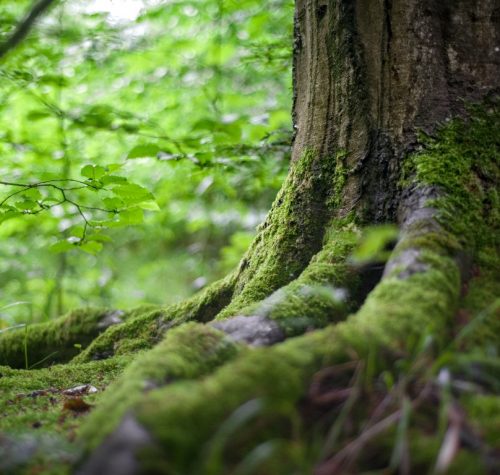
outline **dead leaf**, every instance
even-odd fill
[[[63,410],[66,410],[74,412],[81,413],[89,411],[92,407],[93,406],[85,402],[82,398],[77,397],[75,398],[69,398],[65,401],[63,406]]]

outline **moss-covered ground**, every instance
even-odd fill
[[[28,370],[16,370],[6,366],[0,366],[0,473],[69,473],[71,465],[79,455],[80,449],[75,442],[76,432],[82,421],[101,399],[108,384],[119,376],[131,360],[131,356],[112,358],[105,360],[79,364],[54,365],[46,368]],[[89,384],[80,391],[76,390],[74,395],[64,392]]]

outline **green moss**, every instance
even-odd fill
[[[366,358],[379,348],[411,353],[415,342],[432,332],[440,332],[453,314],[454,305],[458,298],[459,288],[458,270],[452,259],[446,256],[430,254],[426,257],[432,268],[426,272],[415,274],[404,280],[392,278],[385,280],[369,298],[359,313],[336,326],[292,339],[274,347],[247,352],[201,381],[177,383],[165,388],[154,390],[142,398],[134,411],[139,420],[159,441],[171,467],[166,473],[199,473],[211,440],[218,437],[217,431],[246,401],[259,400],[262,407],[242,433],[243,441],[234,433],[227,439],[227,454],[235,455],[236,451],[278,436],[287,439],[295,420],[300,419],[297,405],[307,390],[307,383],[319,368],[355,358]],[[387,360],[379,365],[387,367]],[[192,454],[198,454],[197,460]],[[228,473],[222,469],[219,473]]]
[[[280,321],[290,335],[303,330],[310,324],[319,325],[343,319],[346,309],[324,295],[325,287],[353,284],[346,260],[357,234],[353,228],[334,227],[323,241],[330,210],[325,203],[331,197],[336,165],[327,165],[312,153],[305,154],[296,164],[273,209],[237,273],[184,304],[162,309],[141,309],[123,324],[110,329],[67,367],[84,368],[76,362],[102,356],[125,354],[157,345],[141,355],[112,386],[81,432],[91,448],[113,429],[129,410],[159,443],[152,455],[164,473],[200,474],[210,463],[214,473],[229,473],[244,455],[271,440],[281,439],[293,466],[288,473],[300,466],[300,451],[311,444],[310,434],[301,431],[301,405],[317,370],[351,360],[364,360],[367,380],[372,385],[380,371],[393,369],[402,362],[411,361],[424,340],[432,339],[434,351],[450,343],[454,317],[460,305],[478,317],[482,335],[466,341],[476,349],[486,341],[498,342],[498,316],[481,319],[485,309],[496,308],[491,295],[497,291],[492,263],[497,261],[490,251],[496,245],[494,232],[498,217],[498,194],[493,190],[498,174],[497,114],[491,108],[464,122],[455,121],[441,132],[439,140],[432,141],[426,151],[410,159],[417,186],[438,187],[442,197],[432,203],[437,211],[443,232],[436,231],[432,217],[423,217],[406,229],[392,258],[412,249],[417,255],[418,267],[403,262],[370,293],[359,312],[334,326],[294,338],[270,348],[239,350],[217,331],[197,324],[185,324],[164,334],[168,328],[190,320],[205,322],[217,315],[235,297],[217,318],[258,313]],[[490,440],[498,437],[496,423],[497,402],[472,398],[464,402],[476,426]],[[457,256],[471,252],[484,271],[473,279],[464,298]],[[414,445],[415,465],[429,468],[440,447],[436,437],[414,437],[423,443]],[[480,466],[476,455],[461,450],[452,468],[463,467],[465,474]]]
[[[225,453],[229,454],[241,444],[246,445],[249,441],[245,441],[249,434],[255,445],[278,432],[290,430],[290,423],[294,417],[295,404],[303,393],[307,375],[317,367],[326,353],[325,340],[317,335],[309,335],[298,341],[290,340],[276,347],[249,351],[233,362],[225,365],[209,377],[198,382],[186,382],[174,384],[169,387],[152,391],[141,400],[135,411],[138,418],[160,443],[165,454],[169,453],[168,462],[171,469],[168,473],[202,473],[212,444],[216,443],[218,428],[241,408],[245,401],[258,400],[255,410],[249,420],[244,420],[244,430],[239,426],[220,442],[227,446]]]
[[[451,255],[464,254],[464,249],[475,258],[477,275],[464,288],[465,296],[456,315],[455,326],[467,324],[460,334],[460,347],[482,346],[491,344],[498,349],[498,305],[494,301],[499,292],[500,263],[497,242],[500,211],[496,186],[499,176],[500,140],[497,132],[500,115],[497,104],[490,107],[478,106],[473,108],[469,120],[454,120],[440,131],[437,138],[429,142],[425,151],[412,157],[408,162],[419,183],[436,187],[445,195],[432,204],[439,210],[439,220],[448,232],[428,233],[416,236],[411,244],[429,248],[436,245],[447,247]]]
[[[158,339],[158,333],[159,321],[165,317],[166,309],[162,308],[157,308],[153,310],[148,308],[143,311],[134,311],[132,318],[122,324],[110,328],[93,341],[88,347],[74,358],[75,363],[107,358],[114,355],[125,354],[132,352],[136,352],[143,349],[151,348]]]
[[[356,321],[356,327],[350,326],[343,327],[342,334],[352,346],[361,350],[368,345],[379,345],[387,348],[404,349],[412,342],[416,342],[421,336],[430,335],[437,340],[444,339],[443,331],[450,322],[456,308],[460,290],[460,278],[458,268],[452,259],[442,256],[429,254],[423,262],[432,263],[432,268],[426,272],[419,272],[406,279],[390,278],[384,279],[369,296],[360,311],[352,319]]]
[[[347,259],[357,240],[357,234],[354,227],[344,227],[337,229],[333,226],[328,238],[321,251],[312,258],[310,263],[296,280],[276,291],[265,299],[241,310],[240,315],[257,315],[267,317],[277,321],[288,336],[300,334],[309,329],[321,327],[329,323],[345,318],[349,310],[353,308],[352,296],[346,289],[355,290],[356,272],[347,264]],[[218,318],[224,318],[224,314]]]
[[[234,295],[230,305],[220,314],[221,318],[237,315],[246,307],[267,297],[273,292],[297,278],[306,267],[312,257],[320,250],[327,223],[332,214],[332,210],[327,204],[332,191],[332,184],[335,174],[336,164],[312,151],[306,151],[299,160],[295,161],[287,178],[274,203],[266,220],[259,228],[259,232],[247,253],[240,263]]]
[[[457,343],[462,350],[478,348],[483,354],[496,355],[500,354],[500,259],[500,251],[498,247],[485,246],[476,252],[474,275],[464,288],[464,296],[460,304],[460,310],[457,314],[456,323],[464,327],[458,332]]]
[[[449,256],[456,256],[463,248],[456,236],[451,233],[444,230],[440,232],[423,232],[421,233],[410,228],[407,232],[411,233],[411,239],[406,239],[398,243],[394,253],[396,254],[407,249],[430,249],[440,251],[445,250]]]
[[[288,435],[300,418],[299,403],[306,393],[308,383],[319,368],[358,358],[368,360],[374,357],[376,371],[391,367],[395,358],[386,359],[385,354],[409,357],[423,339],[430,336],[442,347],[447,335],[446,329],[455,313],[460,293],[460,271],[453,257],[462,247],[454,241],[453,235],[445,238],[428,233],[428,223],[422,223],[420,230],[416,225],[404,235],[400,244],[401,248],[418,250],[419,262],[424,266],[404,279],[395,275],[385,278],[370,295],[359,312],[333,327],[295,338],[271,348],[248,351],[201,380],[178,382],[152,391],[140,398],[133,410],[135,415],[160,444],[162,453],[155,456],[169,465],[166,473],[199,473],[206,462],[210,449],[220,437],[218,427],[225,427],[238,411],[244,410],[248,401],[259,401],[259,409],[240,433],[236,431],[224,439],[225,463],[230,464],[232,459],[248,449],[274,437],[289,439]],[[306,284],[342,281],[347,278],[344,258],[352,246],[355,232],[347,240],[335,239],[334,231],[322,250],[296,281],[286,288],[291,293],[281,302],[265,302],[260,310],[272,317],[292,320],[306,310],[307,298],[301,298],[300,293]],[[256,295],[247,301],[237,299],[238,305],[222,313],[218,318],[231,315],[235,308],[251,313],[259,310],[259,306],[248,306]],[[332,318],[331,307],[325,314]],[[227,473],[226,466],[218,473]]]
[[[66,362],[79,353],[80,350],[94,340],[104,330],[101,325],[104,319],[114,312],[107,309],[84,308],[73,311],[66,315],[49,322],[34,324],[21,328],[4,332],[0,335],[0,364],[7,365],[17,368],[28,368],[36,366],[47,366],[56,362]]]
[[[165,332],[171,327],[191,320],[204,322],[212,319],[230,300],[234,284],[234,276],[230,275],[223,279],[216,282],[191,298],[184,302],[167,307],[148,307],[133,311],[125,323],[112,327],[93,341],[88,348],[76,357],[73,361],[80,362],[105,358],[115,355],[126,354],[153,347],[162,337]]]
[[[478,249],[485,246],[495,244],[495,235],[499,225],[498,191],[497,191],[500,161],[500,136],[498,132],[500,125],[500,109],[497,103],[487,103],[470,108],[470,116],[467,120],[459,119],[453,120],[439,131],[436,138],[426,140],[424,151],[410,157],[405,166],[407,174],[413,174],[417,183],[436,187],[446,196],[434,204],[440,209],[440,221],[469,249]]]
[[[117,382],[110,387],[104,399],[93,413],[82,429],[82,436],[93,446],[114,429],[127,410],[131,409],[147,392],[155,388],[164,386],[179,380],[196,378],[211,372],[214,368],[231,359],[237,354],[238,348],[226,338],[224,334],[210,327],[194,323],[187,323],[169,332],[164,339],[153,349],[136,358]]]
[[[0,418],[1,436],[0,451],[7,449],[0,459],[0,470],[4,473],[12,473],[18,475],[22,473],[69,473],[69,466],[79,453],[79,447],[70,444],[69,440],[73,440],[75,430],[88,413],[74,413],[63,408],[67,397],[60,391],[89,383],[98,389],[97,393],[84,396],[85,402],[94,406],[99,403],[105,389],[123,370],[126,365],[130,362],[130,358],[121,357],[97,362],[92,362],[79,365],[58,365],[35,370],[15,370],[8,367],[0,367]],[[4,445],[8,439],[13,445],[10,450]],[[18,448],[17,456],[13,446]],[[33,454],[28,447],[34,448]]]
[[[424,151],[410,157],[405,164],[407,175],[412,175],[415,182],[422,185],[435,187],[444,196],[428,204],[438,209],[438,218],[444,229],[440,232],[430,232],[419,233],[417,229],[411,229],[415,237],[407,243],[412,247],[436,248],[436,246],[448,249],[449,255],[463,257],[467,253],[473,260],[473,272],[465,271],[463,277],[470,280],[462,290],[464,295],[456,315],[455,327],[465,325],[459,334],[461,349],[476,347],[491,347],[494,352],[499,352],[498,335],[500,331],[497,298],[500,293],[500,254],[498,243],[500,232],[500,206],[497,187],[500,175],[500,107],[494,100],[480,105],[470,106],[468,119],[455,119],[442,128],[433,139],[426,138]]]
[[[329,205],[335,208],[339,207],[341,205],[343,197],[343,191],[347,182],[348,173],[348,169],[345,163],[347,154],[346,151],[338,151],[332,160],[335,164],[335,169],[333,177],[333,192],[329,198]]]
[[[34,391],[51,389],[62,390],[85,384],[90,384],[101,390],[95,395],[89,395],[90,400],[101,398],[101,392],[106,388],[110,381],[114,380],[122,371],[125,366],[130,362],[130,358],[112,358],[105,361],[91,362],[78,365],[57,365],[36,370],[14,370],[7,367],[0,367],[0,398],[2,410],[2,430],[7,432],[12,430],[19,431],[30,429],[32,422],[41,421],[44,429],[57,429],[57,419],[61,414],[63,396],[57,393],[49,393],[38,396],[27,396]],[[51,409],[53,405],[55,410],[39,411],[35,409],[42,406]],[[50,398],[56,398],[55,403],[49,402]]]

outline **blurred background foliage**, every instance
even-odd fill
[[[293,6],[292,0],[93,0],[66,0],[57,3],[16,50],[0,61],[0,240],[0,328],[52,318],[76,307],[89,305],[129,308],[144,302],[163,303],[177,302],[234,268],[265,215],[287,171],[291,136],[291,57]],[[3,0],[0,5],[0,42],[5,40],[30,6],[31,1]]]

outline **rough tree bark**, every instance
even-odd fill
[[[70,315],[72,332],[68,330],[68,318],[31,330],[28,336],[13,332],[0,338],[1,363],[22,368],[26,337],[35,361],[57,344],[66,350],[44,363],[65,363],[76,374],[99,362],[124,361],[124,373],[109,387],[78,433],[86,449],[75,470],[80,474],[143,473],[194,474],[251,473],[268,474],[315,473],[322,475],[388,468],[407,474],[432,469],[452,473],[458,462],[462,473],[494,473],[499,459],[481,434],[468,429],[457,399],[446,406],[447,392],[423,368],[432,366],[450,345],[456,345],[459,320],[465,313],[476,324],[459,337],[462,351],[499,347],[496,331],[500,330],[494,281],[498,250],[494,239],[498,218],[498,78],[500,74],[500,7],[495,0],[296,0],[294,66],[294,137],[291,171],[256,238],[235,272],[185,303],[173,307],[140,309],[119,315],[100,312]],[[369,265],[357,263],[348,257],[359,243],[362,226],[385,223],[398,224],[400,237],[385,266],[378,255]],[[78,356],[73,344],[93,340]],[[440,409],[445,415],[439,428],[432,420]],[[405,429],[410,413],[416,414],[417,422]],[[477,400],[466,394],[473,412]],[[129,363],[131,355],[148,348]],[[486,382],[480,389],[489,397]]]

